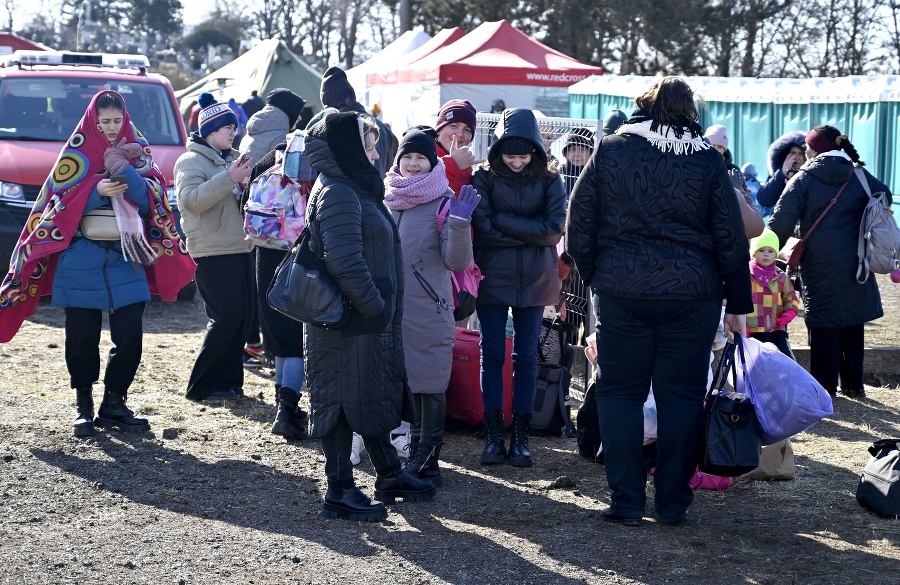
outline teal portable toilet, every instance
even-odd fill
[[[714,124],[722,124],[728,129],[729,147],[736,165],[741,167],[744,163],[751,162],[764,174],[767,149],[774,139],[772,132],[773,105],[772,99],[776,86],[775,80],[754,78],[692,77],[687,80],[696,94],[703,97],[707,105],[706,111],[701,113],[701,124],[705,129]]]
[[[900,139],[900,88],[882,93],[881,100],[884,111],[882,127],[884,131],[881,153],[881,163],[882,173],[878,176],[891,189],[893,196],[893,208],[896,218],[900,218],[900,144],[897,143]]]
[[[648,90],[656,78],[641,76],[633,76],[603,75],[590,77],[569,87],[569,116],[573,118],[581,118],[603,120],[613,109],[619,109],[630,115],[634,109],[633,99]]]

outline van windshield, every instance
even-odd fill
[[[135,81],[112,81],[108,79],[35,77],[0,79],[0,140],[11,140],[64,142],[68,140],[80,121],[93,96],[102,89],[110,89],[118,92],[124,97],[127,109],[133,123],[152,146],[184,146],[176,113],[164,85]]]

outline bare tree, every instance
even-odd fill
[[[888,17],[884,22],[884,38],[882,46],[886,53],[884,57],[886,71],[897,71],[900,67],[900,0],[888,0],[885,4],[885,10]]]

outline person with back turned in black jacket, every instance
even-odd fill
[[[637,527],[645,513],[646,464],[643,454],[643,406],[652,385],[658,411],[658,461],[655,474],[656,512],[660,523],[677,525],[685,521],[693,495],[689,483],[697,464],[702,411],[711,350],[720,315],[722,300],[726,299],[725,333],[745,335],[747,314],[753,309],[748,264],[749,248],[733,187],[719,153],[703,139],[692,89],[679,77],[665,77],[636,99],[637,111],[614,135],[603,137],[572,192],[566,230],[566,245],[586,285],[592,286],[597,325],[598,363],[601,373],[596,392],[611,505],[601,516],[606,520]]]

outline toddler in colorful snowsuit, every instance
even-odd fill
[[[754,311],[747,316],[747,334],[761,341],[773,343],[784,354],[793,357],[788,341],[786,326],[797,316],[797,297],[792,285],[786,274],[774,264],[780,247],[777,235],[766,228],[761,235],[751,240],[750,251],[752,258],[749,263]]]

